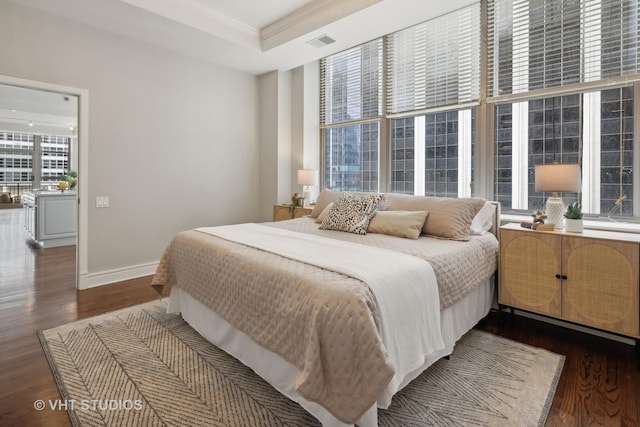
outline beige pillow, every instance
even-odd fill
[[[329,213],[334,204],[334,202],[330,202],[326,207],[318,216],[315,221],[317,223],[322,223],[322,222],[324,219]]]
[[[427,211],[429,213],[422,229],[424,233],[433,236],[453,240],[468,240],[471,223],[476,215],[484,205],[487,200],[479,198],[454,198],[434,197],[416,196],[401,194],[387,193],[383,210]]]
[[[326,189],[321,191],[316,202],[316,204],[309,216],[312,218],[317,218],[325,209],[329,204],[335,202],[341,193],[339,192],[335,192],[331,190]]]
[[[428,215],[428,211],[378,211],[369,224],[367,232],[383,234],[412,239],[418,239],[422,231],[423,226]]]

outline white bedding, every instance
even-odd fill
[[[404,376],[423,365],[425,361],[434,361],[434,354],[445,348],[440,331],[440,306],[435,275],[429,263],[422,259],[386,249],[312,235],[305,235],[302,247],[299,233],[250,223],[215,227],[203,227],[196,230],[235,242],[340,273],[362,280],[372,290],[378,305],[381,323],[380,333],[395,373],[386,389],[393,394],[397,391]]]

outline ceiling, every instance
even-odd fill
[[[8,85],[0,85],[0,128],[4,130],[21,132],[67,136],[74,136],[77,128],[78,104],[78,99],[74,96]]]
[[[479,1],[469,0],[429,1],[425,0],[55,0],[8,0],[13,2],[132,39],[203,60],[258,75],[275,70],[288,70],[378,37],[430,19]],[[326,35],[337,42],[316,48],[307,42]]]

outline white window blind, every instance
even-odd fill
[[[322,59],[320,63],[320,91],[321,113],[321,125],[328,125],[369,119],[379,117],[382,111],[382,39],[380,38]]]
[[[432,109],[446,107],[458,108],[476,103],[479,98],[480,76],[480,4],[478,3],[398,32],[386,36],[387,46],[386,58],[387,70],[387,114],[391,116],[395,115],[425,112]]]
[[[595,82],[626,77],[625,81],[639,79],[640,39],[640,16],[637,0],[489,0],[488,34],[489,96],[498,98],[514,94],[558,88],[584,88]]]

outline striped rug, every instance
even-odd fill
[[[280,394],[252,371],[205,340],[185,323],[179,315],[166,314],[164,302],[153,302],[38,332],[73,426],[130,426],[157,425],[196,426],[313,426],[319,423],[298,405]],[[440,360],[396,395],[390,408],[379,412],[379,426],[507,426],[544,425],[565,357],[473,329],[460,340],[449,360]],[[45,402],[46,410],[57,402]]]

